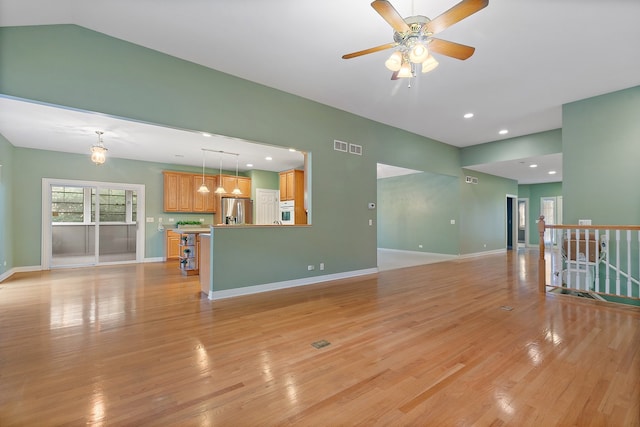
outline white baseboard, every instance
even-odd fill
[[[17,273],[24,272],[28,272],[41,271],[43,267],[39,266],[27,266],[23,267],[18,267],[12,268],[7,271],[1,275],[0,276],[0,283]]]
[[[482,256],[498,254],[502,254],[506,253],[507,249],[506,248],[502,248],[502,249],[493,250],[467,254],[463,254],[459,255],[460,259],[477,257]]]
[[[358,270],[354,271],[297,279],[286,281],[251,286],[226,290],[216,291],[209,291],[208,300],[216,300],[235,297],[283,289],[295,287],[315,284],[323,282],[336,280],[366,275],[378,273],[378,268],[372,268],[370,269]]]
[[[143,263],[149,263],[160,262],[164,262],[165,260],[165,258],[161,257],[155,257],[151,258],[145,258],[143,261]]]
[[[444,259],[454,259],[458,257],[458,255],[438,253],[425,252],[421,251],[402,250],[398,249],[381,248],[377,248],[378,251],[412,255],[415,254],[427,256],[437,257],[441,257]]]

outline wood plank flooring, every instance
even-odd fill
[[[0,426],[264,426],[287,425],[314,426],[501,426],[640,426],[640,310],[581,300],[563,295],[538,295],[536,278],[537,252],[509,253],[388,271],[368,276],[212,302],[200,295],[197,277],[182,277],[174,263],[115,266],[18,274],[0,285]],[[331,344],[317,350],[312,343],[326,339]]]

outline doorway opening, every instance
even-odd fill
[[[43,206],[42,219],[42,269],[88,266],[107,264],[142,262],[144,257],[144,227],[138,227],[144,217],[144,185],[49,179],[44,177],[42,191]]]
[[[516,242],[517,236],[517,218],[518,220],[517,211],[517,195],[510,195],[506,194],[506,246],[507,250],[512,250]]]

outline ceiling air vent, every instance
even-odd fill
[[[471,184],[478,184],[478,177],[466,176],[465,181],[466,183]]]
[[[334,150],[338,151],[347,152],[348,152],[348,143],[342,141],[336,140],[334,140]]]
[[[358,155],[362,155],[362,147],[361,145],[351,144],[350,142],[349,147],[349,153]]]

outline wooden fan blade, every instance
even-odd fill
[[[469,46],[449,41],[433,38],[428,45],[428,49],[431,51],[454,58],[461,60],[465,60],[472,56],[476,48]]]
[[[361,56],[372,53],[392,48],[398,45],[394,42],[391,43],[389,43],[364,50],[351,53],[343,55],[342,58],[344,59],[348,59]]]
[[[371,3],[371,5],[382,17],[386,21],[392,26],[395,31],[402,33],[410,31],[410,28],[403,18],[389,2],[385,0],[376,0]]]
[[[477,12],[487,6],[490,0],[464,0],[459,3],[426,24],[427,29],[434,35],[442,31],[452,25]]]
[[[391,76],[391,80],[397,80],[399,79],[398,76],[399,71],[394,71]]]

